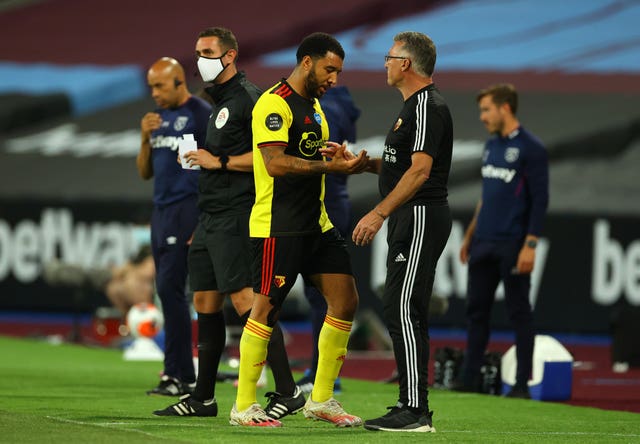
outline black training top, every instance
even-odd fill
[[[396,121],[387,134],[382,161],[382,167],[379,178],[379,190],[382,196],[386,197],[395,187],[402,176],[411,166],[413,153],[424,152],[433,158],[430,176],[407,203],[411,205],[427,203],[443,203],[447,201],[447,186],[451,163],[453,139],[453,129],[452,118],[448,107],[442,96],[433,83],[416,92],[407,99]]]
[[[239,72],[232,78],[225,83],[208,88],[207,92],[212,97],[214,104],[208,126],[205,147],[208,151],[217,156],[235,156],[250,152],[252,148],[251,115],[253,107],[261,93],[257,86],[248,81],[243,73]],[[198,205],[201,210],[209,214],[224,214],[229,215],[245,213],[249,212],[253,203],[255,194],[253,176],[252,172],[244,172],[203,169],[200,174],[198,188],[199,194]]]

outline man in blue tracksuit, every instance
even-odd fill
[[[204,145],[211,106],[207,102],[190,94],[186,86],[183,67],[174,59],[165,57],[154,63],[149,70],[147,77],[152,96],[158,106],[157,111],[146,113],[141,122],[141,146],[136,163],[140,176],[146,180],[154,178],[154,206],[151,223],[151,242],[156,271],[156,285],[165,321],[165,352],[163,376],[158,386],[150,390],[147,394],[173,396],[183,395],[190,392],[195,379],[192,351],[191,320],[188,301],[185,292],[187,269],[188,244],[198,220],[197,197],[198,171],[183,169],[178,162],[178,141],[182,139],[184,134],[193,134],[199,146]]]
[[[483,155],[482,176],[482,197],[466,233],[460,253],[461,262],[468,263],[468,291],[467,311],[468,327],[467,346],[461,378],[455,388],[467,391],[478,391],[481,368],[490,333],[490,317],[496,289],[501,280],[504,285],[507,311],[515,330],[517,365],[516,384],[506,396],[512,397],[529,398],[528,381],[531,376],[534,340],[532,309],[529,301],[530,275],[534,265],[536,246],[541,232],[549,198],[548,185],[549,180],[547,154],[544,146],[537,138],[521,126],[516,116],[518,97],[513,85],[494,85],[481,91],[477,97],[481,120],[493,137],[487,141]]]

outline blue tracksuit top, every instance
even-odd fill
[[[474,237],[485,240],[521,240],[528,234],[540,236],[549,198],[549,179],[547,153],[545,148],[539,139],[521,126],[505,137],[498,135],[489,139],[485,146],[481,171],[482,177],[482,205],[478,217]]]
[[[155,206],[165,206],[197,194],[198,190],[198,177],[199,171],[183,169],[178,162],[178,143],[182,138],[183,134],[193,134],[199,148],[204,146],[208,121],[211,111],[211,107],[205,100],[192,95],[186,103],[175,109],[158,109],[154,112],[161,114],[162,126],[151,133],[152,161],[154,176],[154,192],[153,201]]]

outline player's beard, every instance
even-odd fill
[[[499,120],[492,121],[487,121],[485,124],[487,131],[491,134],[499,135],[501,134],[504,127],[504,121],[500,120]]]
[[[500,121],[495,122],[494,126],[493,131],[494,134],[501,135],[503,131],[505,126],[504,121],[500,120]]]
[[[315,64],[314,64],[307,77],[305,80],[305,88],[307,95],[311,98],[319,98],[324,94],[319,91],[321,85],[319,83],[317,77],[315,73]]]

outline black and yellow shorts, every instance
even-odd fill
[[[269,296],[276,307],[280,307],[297,278],[298,274],[302,275],[308,285],[313,285],[308,277],[317,274],[345,274],[352,275],[350,257],[346,247],[346,243],[335,228],[324,233],[300,236],[286,236],[266,238],[251,238],[254,252],[253,271],[254,292]]]

